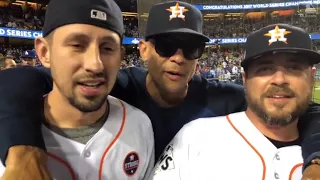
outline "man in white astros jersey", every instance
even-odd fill
[[[123,34],[123,17],[120,9],[113,0],[51,0],[48,5],[42,37],[37,38],[34,43],[37,54],[42,63],[46,68],[50,68],[53,79],[53,90],[45,97],[44,112],[46,120],[43,124],[42,131],[48,153],[48,169],[53,179],[60,180],[140,180],[147,179],[154,166],[154,145],[153,132],[150,120],[143,112],[114,97],[108,96],[114,85],[120,65],[123,54],[121,39]],[[6,177],[4,165],[0,164],[0,176]],[[25,71],[29,71],[31,67],[23,67]],[[22,175],[24,174],[17,174],[17,178]],[[29,108],[33,107],[31,103]]]
[[[241,64],[244,69],[243,77],[248,107],[245,112],[236,113],[221,117],[198,119],[184,126],[167,147],[156,165],[152,180],[161,180],[165,179],[176,180],[270,180],[276,179],[285,180],[301,180],[303,159],[302,159],[298,129],[299,116],[305,112],[311,102],[313,81],[312,65],[320,62],[320,55],[312,50],[312,43],[308,34],[303,29],[284,24],[278,24],[265,27],[249,35],[246,44],[246,55]]]

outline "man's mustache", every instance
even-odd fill
[[[286,96],[293,97],[295,96],[295,94],[293,90],[287,86],[278,86],[274,85],[270,87],[263,95],[263,97],[269,97],[273,96],[277,94],[281,94]]]
[[[101,72],[97,73],[90,73],[84,74],[76,78],[79,79],[92,79],[101,78],[105,78],[106,80],[106,76],[105,73]]]

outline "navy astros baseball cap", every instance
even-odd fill
[[[311,64],[315,64],[320,63],[320,54],[312,50],[312,46],[313,47],[311,38],[307,32],[300,28],[286,24],[273,24],[275,25],[270,25],[263,28],[250,34],[247,39],[245,46],[245,55],[244,59],[241,63],[241,67],[247,67],[249,63],[253,60],[258,58],[264,55],[271,54],[277,52],[286,52],[291,53],[302,54],[307,57]]]
[[[203,35],[203,18],[202,14],[199,9],[198,9],[192,5],[185,2],[175,1],[171,1],[167,2],[156,4],[152,7],[149,13],[147,24],[146,28],[145,39],[159,35],[174,34],[178,33],[182,34],[186,34],[193,35],[197,36],[205,42],[211,41],[207,36]]]
[[[123,19],[121,10],[114,0],[50,0],[47,8],[43,30],[43,38],[49,34],[54,30],[62,26],[70,24],[85,24],[92,25],[103,28],[108,29],[117,33],[122,38],[124,31]]]

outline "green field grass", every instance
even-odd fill
[[[313,95],[313,101],[317,103],[320,103],[320,81],[317,81],[314,88]]]

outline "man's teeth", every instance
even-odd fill
[[[83,83],[83,85],[90,87],[95,87],[99,85],[101,83]]]
[[[271,96],[274,98],[287,98],[287,96],[273,95],[275,96]]]

